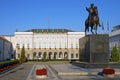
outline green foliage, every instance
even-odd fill
[[[26,62],[25,51],[24,45],[21,51],[20,63],[21,62],[22,63]]]
[[[11,61],[6,61],[0,62],[0,68],[11,65],[17,63],[19,63],[19,60],[9,60]]]
[[[119,60],[119,52],[116,46],[114,46],[111,54],[111,61],[114,62],[118,62]]]

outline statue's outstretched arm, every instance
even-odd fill
[[[86,7],[87,12],[88,10],[88,8]]]

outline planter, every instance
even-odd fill
[[[0,68],[0,72],[4,71],[4,68]]]
[[[36,78],[46,78],[47,76],[47,69],[45,68],[39,69],[41,68],[37,69],[36,70]]]
[[[102,72],[104,76],[109,78],[113,78],[115,74],[115,70],[113,68],[107,67],[108,68],[104,68]]]

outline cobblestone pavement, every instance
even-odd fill
[[[26,80],[27,77],[33,65],[27,64],[22,64],[13,69],[7,72],[0,75],[0,80]]]

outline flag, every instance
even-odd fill
[[[104,30],[104,26],[102,21],[102,30]]]
[[[107,29],[109,32],[109,24],[107,20]]]
[[[46,18],[43,19],[45,20],[50,20],[50,18],[48,17]]]

